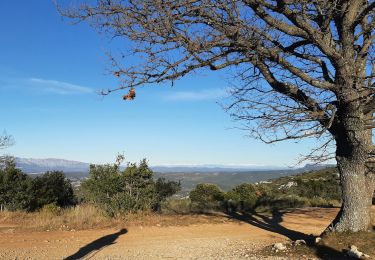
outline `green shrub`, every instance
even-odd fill
[[[257,207],[263,207],[277,209],[296,208],[301,207],[310,206],[309,201],[308,199],[294,194],[290,195],[273,196],[268,194],[268,195],[261,197],[257,202]]]
[[[18,210],[27,210],[29,207],[32,199],[31,192],[31,187],[32,181],[30,177],[22,172],[21,170],[16,168],[14,161],[10,160],[5,162],[5,167],[0,169],[0,205],[4,208],[11,211]]]
[[[44,214],[53,216],[57,216],[61,214],[62,210],[56,203],[51,203],[43,206],[40,210],[41,213]]]
[[[12,211],[19,210],[34,211],[43,208],[45,205],[54,204],[59,207],[64,207],[76,204],[72,186],[70,182],[65,176],[62,172],[48,172],[33,179],[29,176],[25,174],[19,169],[17,169],[13,161],[7,161],[5,167],[0,170],[0,205],[8,210]]]
[[[191,211],[191,200],[188,198],[184,198],[182,199],[169,199],[165,201],[162,205],[162,212],[165,213],[170,214],[168,213],[175,214],[189,214]]]
[[[63,172],[57,171],[53,171],[51,172],[47,172],[41,176],[36,177],[32,181],[31,189],[32,195],[32,200],[30,204],[29,209],[33,211],[42,208],[46,205],[50,205],[54,204],[59,207],[64,207],[71,206],[76,204],[76,200],[74,195],[73,188],[69,180],[64,176]]]
[[[308,198],[316,198],[320,197],[325,199],[340,200],[341,198],[341,193],[339,185],[337,181],[333,178],[327,179],[307,179],[298,178],[296,180],[297,186],[293,188],[294,192],[300,196]]]
[[[324,207],[339,206],[341,199],[341,191],[337,174],[337,170],[332,169],[309,172],[289,177],[285,177],[272,181],[272,183],[257,185],[257,189],[261,188],[263,190],[257,202],[257,207],[266,207],[270,208],[275,207],[280,209],[284,207],[301,207],[305,206]]]
[[[311,207],[331,207],[340,206],[340,201],[336,200],[327,199],[319,197],[317,197],[309,199],[309,203]]]
[[[175,194],[179,191],[181,190],[181,184],[178,182],[172,181],[168,181],[163,178],[159,178],[155,183],[155,193],[153,206],[152,206],[154,211],[156,211],[160,212],[161,210],[162,203],[169,197]]]
[[[249,183],[245,183],[237,186],[225,194],[226,204],[227,210],[232,211],[252,211],[254,208],[256,204],[258,196],[257,195],[257,191],[254,185]]]
[[[224,199],[224,192],[220,190],[220,189],[217,185],[213,184],[198,184],[195,189],[190,192],[189,196],[191,200],[192,204],[192,210],[197,211],[204,211],[217,210],[222,208]]]
[[[125,170],[121,171],[119,166],[120,160],[116,163],[112,165],[90,165],[89,179],[82,183],[82,195],[84,200],[99,205],[106,212],[108,216],[114,216],[125,213],[149,210],[160,210],[161,203],[168,197],[176,193],[180,188],[180,184],[175,182],[170,182],[163,179],[159,179],[155,182],[153,178],[153,172],[149,167],[145,159],[139,163],[139,165],[130,162]]]

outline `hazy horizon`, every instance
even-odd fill
[[[250,164],[212,164],[208,163],[202,164],[190,164],[183,163],[179,164],[153,164],[149,166],[154,167],[198,167],[217,168],[215,167],[222,168],[237,168],[239,169],[244,168],[242,169],[251,168],[257,168],[278,169],[283,169],[292,168],[291,166],[273,165]],[[28,157],[30,158],[19,157],[15,157],[16,159],[27,160],[38,161],[51,160],[60,160],[70,162],[72,162],[90,164],[94,164],[97,162],[83,161],[78,161],[73,159],[57,158],[53,158],[49,157],[45,158],[36,158]],[[104,162],[110,164],[114,162],[115,161],[110,161],[108,162]],[[125,162],[122,164],[125,165],[127,161],[125,157]]]

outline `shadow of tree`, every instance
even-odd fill
[[[323,244],[315,244],[315,236],[306,234],[295,230],[289,229],[281,225],[281,223],[283,220],[283,215],[288,212],[281,212],[276,209],[272,211],[272,215],[268,216],[263,214],[252,212],[254,213],[240,212],[242,213],[235,212],[231,212],[227,213],[229,218],[236,219],[262,229],[282,235],[294,241],[303,239],[306,243],[306,246],[315,253],[315,255],[321,259],[350,259],[346,254],[328,246]]]
[[[287,237],[291,240],[295,240],[302,239],[306,241],[313,240],[313,237],[304,233],[286,228],[280,224],[282,221],[283,214],[287,212],[281,212],[277,210],[272,210],[272,217],[269,217],[258,213],[254,213],[250,214],[245,212],[241,213],[234,212],[227,214],[232,218],[245,222],[253,226],[272,232],[280,234]]]
[[[114,244],[118,237],[128,232],[127,229],[121,229],[121,230],[115,233],[107,235],[95,240],[88,244],[80,248],[77,252],[72,255],[65,258],[63,258],[67,260],[71,260],[82,259],[83,257],[87,257],[90,253],[96,251],[93,255],[89,256],[92,257],[98,252],[104,248],[110,245]]]

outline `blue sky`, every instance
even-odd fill
[[[275,145],[267,145],[246,136],[246,132],[236,129],[236,125],[217,103],[225,100],[225,90],[228,85],[225,75],[218,73],[203,72],[197,75],[192,75],[179,81],[172,87],[168,84],[144,87],[137,92],[137,98],[131,102],[124,102],[119,92],[103,98],[97,94],[102,88],[114,87],[118,85],[117,79],[107,73],[109,64],[105,52],[114,48],[121,49],[119,43],[115,46],[110,40],[92,30],[85,24],[72,25],[68,20],[61,18],[50,0],[31,1],[27,0],[2,1],[0,5],[0,30],[2,37],[0,44],[0,106],[1,110],[0,131],[4,130],[13,136],[17,143],[6,152],[15,156],[31,158],[59,158],[98,163],[113,162],[118,152],[124,153],[128,161],[136,161],[146,157],[152,165],[169,164],[192,164],[271,165],[288,166],[294,164],[301,153],[306,153],[312,146],[311,141],[296,142],[286,142]]]

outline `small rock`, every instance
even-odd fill
[[[348,255],[349,256],[354,258],[361,259],[361,257],[369,258],[369,255],[364,254],[364,253],[359,251],[357,247],[355,245],[351,245],[353,246],[350,246],[350,248],[347,253]]]
[[[295,242],[294,240],[294,245],[297,246],[302,245],[306,245],[306,241],[304,240],[296,240]]]
[[[286,246],[281,243],[276,243],[273,245],[273,249],[277,251],[276,252],[280,250],[281,251],[283,251],[287,249]]]
[[[317,244],[323,239],[320,237],[316,237],[315,240],[315,244]]]

